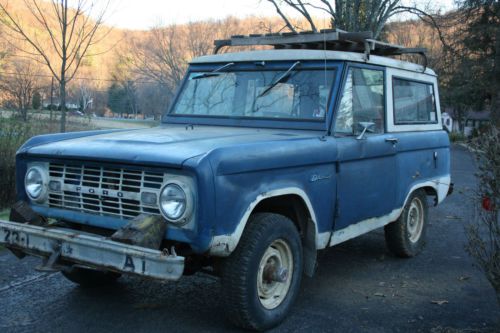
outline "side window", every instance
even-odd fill
[[[384,103],[384,76],[383,71],[379,70],[356,68],[350,68],[348,72],[345,85],[339,107],[337,111],[335,125],[335,133],[346,134],[354,134],[360,131],[360,122],[371,122],[375,124],[370,130],[375,133],[384,133],[384,118],[385,114]]]
[[[395,124],[432,123],[437,123],[435,99],[434,94],[433,85],[429,83],[416,82],[409,80],[397,78],[393,78],[394,114],[394,120]]]

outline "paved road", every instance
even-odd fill
[[[300,297],[290,316],[275,332],[415,332],[444,332],[439,328],[474,329],[485,329],[490,332],[499,332],[500,310],[491,287],[479,271],[472,266],[472,261],[464,251],[465,238],[464,225],[472,216],[465,194],[474,186],[473,172],[475,163],[469,153],[459,146],[453,150],[452,175],[456,185],[456,192],[439,207],[431,210],[431,223],[428,230],[428,246],[420,256],[409,260],[395,258],[385,249],[383,231],[376,231],[328,250],[321,253],[317,275],[311,279],[305,279]],[[35,272],[32,268],[38,261],[32,258],[18,261],[6,251],[0,252],[0,332],[11,332],[226,332],[237,330],[223,318],[219,297],[220,286],[217,279],[204,275],[188,277],[176,283],[149,282],[134,278],[125,278],[116,286],[108,289],[86,290],[73,285],[58,274],[46,275]],[[432,301],[446,301],[439,305]]]

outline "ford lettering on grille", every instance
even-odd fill
[[[112,216],[126,219],[130,219],[143,213],[153,215],[160,215],[157,203],[151,204],[141,202],[141,193],[145,192],[154,193],[158,198],[161,187],[165,180],[165,174],[156,172],[119,168],[90,166],[86,165],[71,165],[55,163],[49,163],[49,181],[61,182],[60,191],[49,189],[49,206],[52,207],[72,210],[94,214]]]
[[[122,192],[105,189],[94,188],[90,187],[74,186],[74,191],[77,192],[93,194],[98,194],[103,196],[112,197],[122,198],[124,197],[124,193]]]

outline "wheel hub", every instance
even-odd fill
[[[267,309],[273,309],[280,305],[285,298],[290,287],[293,270],[293,258],[291,250],[288,244],[283,239],[278,239],[273,242],[266,250],[261,260],[257,277],[257,287],[259,299],[262,305]]]
[[[279,266],[279,267],[273,264],[271,265],[267,265],[264,269],[264,273],[263,275],[264,279],[270,282],[274,281],[275,282],[282,282],[280,283],[286,282],[286,281],[288,277],[288,269],[284,267]]]
[[[419,240],[422,233],[424,221],[424,211],[422,201],[418,198],[413,198],[408,211],[407,221],[407,225],[408,237],[411,242],[415,243]]]

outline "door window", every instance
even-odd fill
[[[385,114],[384,99],[384,75],[383,71],[379,70],[360,68],[349,68],[341,100],[336,116],[335,127],[335,133],[352,135],[360,132],[364,128],[359,124],[367,121],[375,124],[369,128],[369,133],[384,133],[384,118]]]

